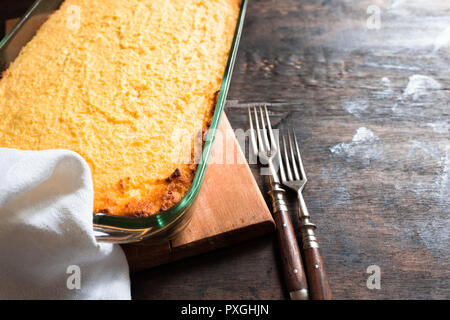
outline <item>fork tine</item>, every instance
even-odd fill
[[[274,134],[272,128],[269,116],[266,105],[264,105],[264,107],[267,123],[268,130],[269,132],[270,142],[272,149],[276,150],[278,146],[275,140]]]
[[[264,117],[262,108],[260,105],[259,109],[260,109],[261,120],[263,132],[264,142],[267,150],[270,150],[271,148],[268,138]]]
[[[281,151],[280,140],[280,130],[278,130],[279,134],[278,135],[277,144],[278,152],[277,152],[279,163],[279,167],[281,178],[281,180],[283,183],[286,182],[286,176],[283,163]]]
[[[288,137],[290,152],[293,169],[295,179],[298,180],[300,180],[299,171],[298,173],[297,165],[294,152],[293,144],[291,134],[289,130],[288,132]]]
[[[290,166],[289,159],[287,151],[286,142],[284,132],[282,135],[283,144],[284,154],[284,159],[287,171],[288,180],[293,180],[292,173]]]
[[[257,142],[254,130],[252,117],[251,114],[251,110],[249,106],[248,111],[250,127],[250,139],[253,153],[256,155],[258,151]]]
[[[261,132],[260,128],[258,115],[257,112],[256,107],[254,107],[255,122],[256,126],[257,137],[258,139],[259,151],[260,151],[264,152],[265,150],[264,145],[262,141]]]
[[[293,131],[292,129],[293,133],[295,146],[298,160],[299,164],[300,171],[302,176],[301,178],[305,180],[307,180],[307,179],[303,164],[300,151],[299,149],[298,142],[295,133],[294,129]]]

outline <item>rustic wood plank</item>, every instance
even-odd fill
[[[278,257],[279,253],[276,249],[276,240],[269,235],[248,241],[200,255],[135,273],[131,275],[133,299],[263,299],[287,299],[288,296],[281,285],[283,279],[277,268],[281,268]]]
[[[294,127],[300,141],[309,181],[304,195],[313,219],[318,225],[318,234],[327,271],[335,298],[449,298],[449,187],[448,177],[450,149],[449,120],[449,45],[434,51],[439,38],[449,25],[450,4],[446,5],[427,2],[399,3],[397,8],[388,9],[385,1],[283,1],[275,5],[268,0],[250,4],[248,17],[228,99],[227,112],[234,128],[247,128],[246,106],[267,103],[277,128]],[[382,290],[366,289],[366,268],[372,264],[379,265],[382,271]],[[380,30],[368,30],[366,26],[366,8],[378,4],[382,13]],[[425,75],[423,95],[408,94],[408,83],[413,88],[415,75]]]

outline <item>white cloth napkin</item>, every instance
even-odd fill
[[[92,219],[93,205],[93,185],[89,167],[82,157],[69,150],[23,151],[0,148],[0,299],[131,299],[128,263],[121,248],[117,245],[98,243],[94,236]]]

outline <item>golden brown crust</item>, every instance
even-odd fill
[[[189,189],[195,176],[197,165],[191,165],[189,170],[188,170],[182,174],[178,167],[165,181],[166,185],[163,191],[153,199],[138,201],[133,201],[127,204],[125,215],[133,217],[146,217],[155,214],[155,199],[161,199],[161,205],[158,212],[167,210],[175,205],[185,196]]]

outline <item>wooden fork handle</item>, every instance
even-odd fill
[[[310,298],[313,300],[332,300],[332,294],[331,290],[325,270],[324,265],[322,258],[320,254],[319,248],[311,247],[312,248],[303,249],[304,259],[306,267],[310,292]]]
[[[287,288],[290,294],[292,300],[308,300],[308,287],[303,264],[301,259],[301,255],[289,214],[286,210],[281,210],[274,213],[273,215],[276,226],[284,275]]]
[[[315,233],[316,226],[310,220],[310,216],[305,202],[301,193],[298,194],[299,208],[299,215],[301,228],[302,242],[302,250],[307,272],[307,276],[310,292],[310,298],[313,300],[332,300],[332,293],[325,270],[323,261],[319,249],[319,245]]]

